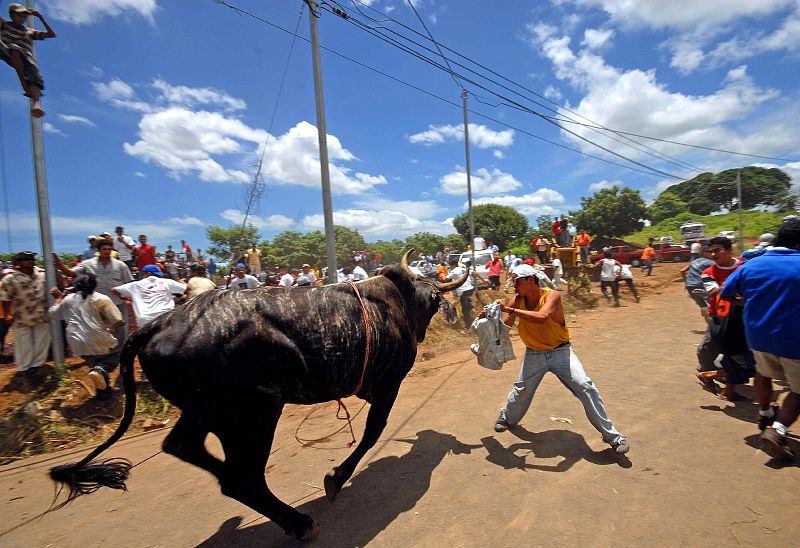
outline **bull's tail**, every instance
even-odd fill
[[[128,478],[131,464],[127,459],[119,458],[108,459],[97,463],[91,463],[94,459],[120,439],[131,425],[136,409],[136,389],[134,377],[134,358],[149,340],[151,336],[150,330],[146,327],[133,335],[124,346],[121,355],[121,372],[125,394],[125,403],[124,414],[118,427],[111,437],[78,462],[53,467],[50,471],[51,479],[69,489],[67,499],[54,508],[59,509],[81,495],[91,493],[102,487],[109,487],[115,489],[126,490],[125,482]]]

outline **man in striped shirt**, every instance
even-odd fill
[[[10,21],[0,18],[0,58],[15,69],[23,89],[25,95],[31,99],[31,115],[38,118],[44,115],[40,102],[40,97],[44,88],[43,79],[39,71],[32,40],[42,40],[55,37],[55,33],[39,12],[17,3],[11,3],[8,8]],[[39,31],[25,27],[25,19],[29,16],[38,17],[47,31]]]

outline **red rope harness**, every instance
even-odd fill
[[[366,338],[365,353],[361,375],[357,386],[347,397],[357,394],[362,387],[369,359],[371,343],[371,336],[367,311],[366,306],[356,285],[353,281],[347,279],[346,283],[352,287],[360,303]],[[352,440],[346,447],[352,447],[356,442],[351,421],[351,417],[341,398],[336,400],[339,406],[337,409],[337,418],[347,419],[351,434]],[[339,412],[342,408],[345,413],[346,417],[340,417]]]

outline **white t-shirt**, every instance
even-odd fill
[[[305,272],[301,275],[304,276],[309,280],[311,284],[314,284],[317,280],[316,276],[313,271],[309,270],[309,272]]]
[[[625,264],[619,266],[615,266],[614,269],[615,275],[619,275],[620,279],[628,279],[633,280],[633,275],[629,265]]]
[[[295,281],[295,280],[291,274],[287,273],[281,276],[281,277],[278,285],[282,287],[289,287],[293,285]]]
[[[691,254],[697,254],[699,255],[702,251],[703,246],[699,242],[695,242],[691,244],[690,251]]]
[[[352,273],[352,280],[354,281],[365,280],[369,278],[365,270],[360,266],[354,266]]]
[[[611,259],[605,258],[600,261],[601,265],[601,272],[600,277],[601,281],[614,281],[616,278],[614,270],[616,265],[616,259]]]
[[[470,275],[462,285],[455,289],[456,296],[461,296],[465,292],[469,290],[473,290],[474,286],[472,282],[472,275]],[[464,266],[460,265],[451,270],[447,278],[451,280],[456,280],[462,277],[466,271]],[[472,273],[472,270],[469,271]]]
[[[253,275],[246,274],[241,278],[234,275],[230,280],[229,284],[228,289],[232,290],[249,289],[258,288],[260,284],[257,279]]]
[[[51,318],[64,320],[66,324],[66,338],[74,355],[88,356],[107,355],[117,346],[118,342],[107,328],[122,319],[119,311],[110,298],[96,291],[84,300],[82,295],[75,293],[67,295],[59,304],[50,307],[49,312]]]
[[[135,242],[127,235],[122,234],[122,237],[125,243],[119,241],[119,237],[115,235],[113,239],[113,248],[118,252],[119,256],[119,260],[124,261],[130,261],[132,258],[132,250],[127,247],[126,243],[131,246],[135,246]]]
[[[116,287],[116,291],[132,300],[133,307],[137,322],[140,326],[173,309],[175,305],[174,303],[173,294],[182,294],[186,291],[187,285],[171,279],[154,276],[149,276],[144,279]]]

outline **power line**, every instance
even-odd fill
[[[668,143],[690,148],[694,148],[716,152],[786,162],[797,161],[790,159],[745,153],[665,139],[609,128],[604,126],[573,110],[558,103],[472,59],[444,45],[440,46],[446,50],[533,95],[557,107],[562,110],[588,121],[588,124],[573,120],[539,102],[528,99],[535,104],[562,116],[561,121],[577,124],[596,129],[612,132],[616,134]],[[350,0],[360,13],[369,19],[377,23],[390,21],[425,39],[426,37],[414,29],[384,13],[358,0]],[[363,6],[374,12],[382,15],[386,18],[380,21],[366,15],[357,5]],[[523,97],[525,96],[502,86],[507,89]],[[394,32],[384,26],[390,32]]]
[[[682,178],[656,170],[644,164],[634,161],[632,162],[646,169],[639,169],[597,156],[562,144],[521,129],[469,108],[469,112],[481,117],[524,134],[566,150],[619,167],[649,175],[663,175],[673,179],[682,180]],[[350,57],[326,46],[320,46],[323,50],[364,68],[460,109],[462,106],[422,88]],[[250,17],[284,33],[295,36],[299,39],[309,43],[308,39],[248,11],[231,4],[223,0],[214,1],[236,12]],[[518,106],[523,109],[530,112],[523,104]],[[436,66],[442,67],[438,63],[432,62]],[[608,151],[617,156],[621,155]]]
[[[600,149],[612,155],[649,170],[661,176],[678,180],[682,180],[686,178],[654,168],[624,155],[589,139],[575,132],[564,127],[554,118],[543,114],[494,91],[472,79],[468,78],[462,74],[454,73],[451,68],[446,67],[430,58],[388,37],[369,26],[362,24],[352,17],[345,17],[341,18],[370,34],[436,67],[478,87],[511,103],[517,108],[540,118],[545,121],[554,125],[563,131]],[[338,15],[340,14],[329,10],[325,10]],[[425,49],[431,50],[422,46]]]
[[[447,66],[450,72],[450,74],[457,86],[462,90],[465,88],[460,83],[455,76],[447,58],[442,51],[438,43],[434,38],[432,34],[425,23],[422,17],[420,16],[413,3],[413,0],[406,0],[427,33],[429,38],[436,46],[437,50]]]

